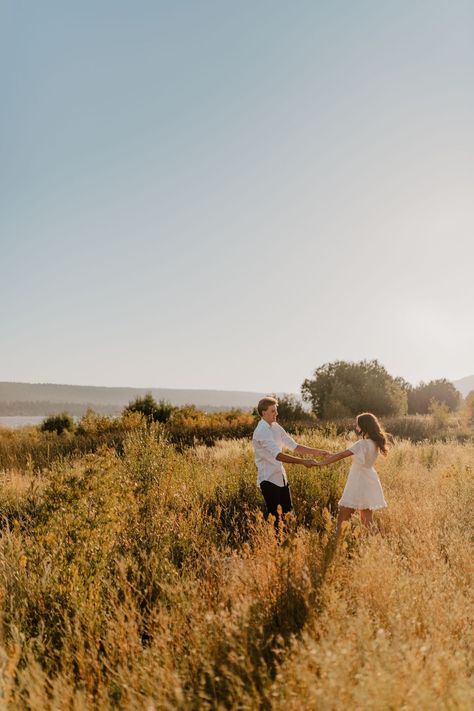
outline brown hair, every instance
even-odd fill
[[[257,410],[260,416],[261,416],[263,412],[267,410],[270,406],[274,404],[277,405],[278,403],[277,399],[276,399],[272,397],[268,396],[263,398],[259,401],[257,406]]]
[[[371,413],[361,413],[356,417],[357,424],[364,437],[371,439],[375,443],[379,450],[383,455],[387,455],[388,449],[389,435],[385,431],[383,427],[378,420],[376,416]]]

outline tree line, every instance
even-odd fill
[[[433,414],[440,406],[447,412],[454,412],[459,409],[463,397],[452,383],[445,378],[434,380],[414,386],[402,378],[393,376],[376,360],[358,362],[336,361],[322,365],[314,371],[313,377],[305,380],[301,387],[302,400],[310,405],[311,413],[319,419],[340,419],[353,416],[363,411],[371,411],[381,416],[397,416],[421,414]],[[142,398],[138,398],[129,404],[125,411],[140,412],[153,421],[166,422],[176,413],[187,408],[176,408],[166,401],[155,402],[150,392]],[[287,422],[303,422],[308,419],[309,413],[301,402],[290,395],[279,399],[279,414],[281,419]]]
[[[462,396],[452,383],[444,378],[413,386],[402,378],[393,376],[376,360],[358,362],[336,361],[322,365],[315,370],[312,378],[305,379],[301,387],[302,403],[292,396],[279,397],[279,418],[286,426],[312,424],[315,418],[325,420],[339,420],[353,416],[364,411],[371,411],[379,416],[432,415],[439,419],[458,410],[462,401]],[[209,427],[239,425],[250,427],[249,415],[238,409],[211,414],[203,412],[194,405],[177,407],[165,400],[156,401],[150,392],[131,401],[122,411],[122,415],[129,413],[140,413],[150,422],[171,423],[175,428]],[[81,430],[81,425],[77,426],[67,411],[46,418],[40,428],[44,431],[54,431],[58,433],[65,431]],[[469,411],[469,422],[474,421],[474,391],[466,397],[465,404]],[[304,404],[310,405],[310,413]],[[255,409],[253,415],[258,419]]]
[[[320,419],[336,419],[353,416],[363,411],[371,411],[381,416],[431,413],[435,407],[441,405],[450,412],[458,410],[462,400],[461,394],[450,381],[444,378],[413,386],[402,378],[393,376],[376,360],[357,362],[337,361],[324,364],[315,370],[312,378],[305,379],[301,387],[302,400],[310,404],[312,412]]]

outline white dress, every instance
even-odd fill
[[[357,509],[369,509],[374,510],[383,508],[387,506],[377,472],[373,467],[378,455],[378,446],[370,439],[361,439],[349,448],[353,453],[353,460],[342,496],[339,502],[340,506]]]

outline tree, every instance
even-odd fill
[[[287,394],[280,397],[274,396],[278,401],[278,416],[280,421],[286,425],[290,425],[300,423],[308,423],[313,421],[313,416],[296,397],[290,394]]]
[[[142,397],[137,397],[133,402],[132,400],[124,410],[124,413],[133,412],[138,412],[143,414],[149,421],[165,423],[169,420],[175,408],[168,401],[162,400],[156,402],[151,393],[146,393],[146,395]]]
[[[303,399],[311,404],[314,415],[326,419],[354,416],[362,411],[370,411],[377,415],[401,415],[407,413],[407,395],[403,381],[391,376],[377,360],[355,362],[337,361],[325,364],[316,369],[312,379],[306,379],[303,383],[301,389]]]
[[[458,410],[461,402],[461,395],[452,383],[446,379],[433,380],[428,383],[421,383],[416,387],[408,391],[408,410],[409,414],[428,414],[431,401],[435,400],[439,403],[445,404],[451,413]]]

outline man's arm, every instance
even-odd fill
[[[274,458],[281,462],[292,464],[299,464],[309,468],[316,466],[318,464],[315,460],[311,459],[304,459],[287,454],[281,452]]]
[[[296,448],[293,451],[303,454],[307,454],[315,456],[330,456],[331,452],[324,450],[304,446],[298,444]]]
[[[294,452],[302,454],[317,456],[327,456],[331,454],[331,452],[324,450],[304,446],[299,444],[279,425],[278,426],[280,430],[283,448],[289,449]]]

